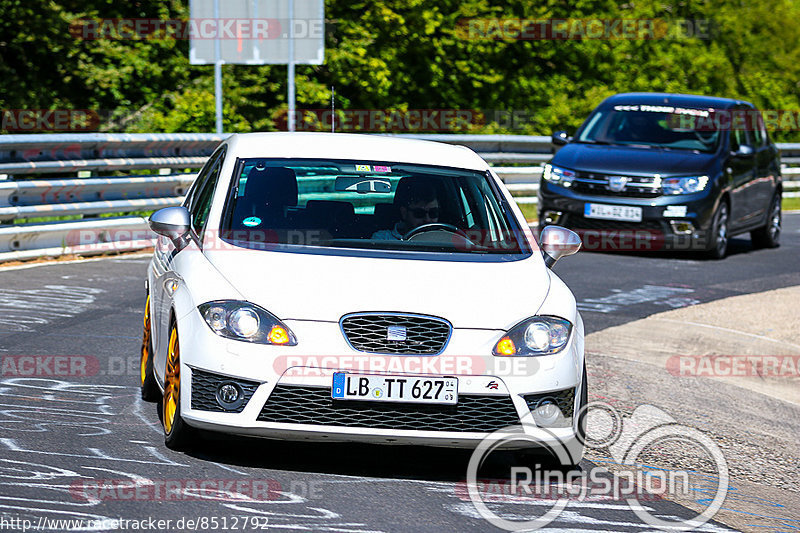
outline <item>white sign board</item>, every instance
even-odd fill
[[[214,17],[214,0],[190,0],[190,63],[197,65],[216,63],[215,40],[219,37],[221,62],[228,64],[289,64],[290,35],[294,36],[294,64],[322,64],[324,60],[324,0],[219,0],[219,18]],[[293,15],[290,22],[290,1],[293,2]]]

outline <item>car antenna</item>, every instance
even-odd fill
[[[334,133],[335,131],[335,87],[331,85],[331,121],[332,119],[331,128],[331,132]]]

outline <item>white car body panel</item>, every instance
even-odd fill
[[[542,262],[533,256],[525,260],[493,263],[476,262],[417,260],[269,252],[250,250],[214,250],[207,253],[210,260],[241,293],[247,290],[248,300],[260,305],[283,319],[338,321],[341,316],[354,312],[383,311],[406,312],[445,317],[457,328],[507,329],[519,322],[521,314],[535,315],[549,289],[550,279]],[[497,305],[509,298],[516,300],[513,306]],[[492,311],[476,314],[476,310]]]

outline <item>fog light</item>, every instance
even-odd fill
[[[546,399],[540,402],[533,412],[534,420],[538,426],[546,427],[554,425],[561,417],[561,412],[557,405],[551,400]]]
[[[216,393],[216,398],[219,405],[226,409],[236,409],[244,402],[244,395],[240,386],[234,382],[223,382],[218,385]]]
[[[543,217],[543,222],[546,224],[558,224],[561,218],[563,213],[559,211],[545,211]]]
[[[683,221],[670,221],[671,226],[674,233],[679,234],[690,234],[694,232],[694,227],[691,222]]]

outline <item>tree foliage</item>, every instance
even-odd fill
[[[629,0],[625,5],[606,0],[541,1],[513,0],[326,0],[326,60],[322,66],[297,66],[297,108],[320,109],[330,106],[330,86],[336,86],[336,106],[343,109],[458,109],[521,112],[524,119],[510,125],[489,112],[486,123],[464,127],[464,131],[545,134],[557,129],[574,130],[603,98],[621,91],[664,91],[743,98],[762,108],[800,112],[800,35],[790,22],[800,20],[800,4],[795,0],[764,0],[758,3],[729,0]],[[187,18],[188,0],[0,0],[0,79],[0,109],[89,109],[101,111],[105,131],[214,131],[213,67],[188,64],[189,41],[170,39],[75,39],[69,26],[82,18]],[[225,131],[266,131],[282,128],[287,107],[285,66],[224,65]],[[673,30],[683,21],[707,21],[709,35],[685,32],[654,39],[515,39],[500,31],[470,32],[470,21],[510,20],[660,20]],[[777,140],[799,140],[798,124],[772,133]]]

